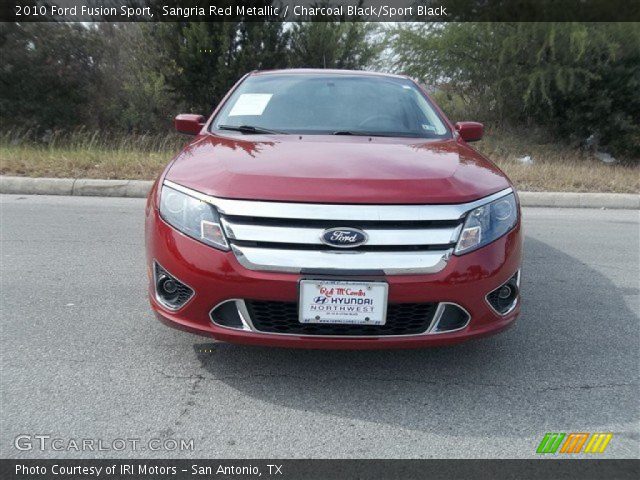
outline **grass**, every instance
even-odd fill
[[[0,174],[39,177],[99,178],[117,179],[153,179],[159,174],[167,163],[186,141],[186,137],[175,134],[160,136],[138,135],[115,137],[103,134],[78,131],[70,135],[53,135],[35,142],[28,140],[29,133],[6,132],[0,135]],[[488,132],[483,141],[473,144],[475,148],[491,159],[508,175],[521,191],[558,191],[640,193],[640,170],[637,164],[624,164],[607,165],[593,158],[591,154],[538,136],[502,132]],[[535,162],[531,165],[522,164],[516,159],[529,154]]]
[[[526,191],[606,192],[625,193],[640,193],[640,165],[637,159],[633,162],[606,164],[595,158],[592,153],[544,138],[535,134],[526,137],[521,134],[489,131],[483,140],[473,145],[478,150],[497,164],[509,177],[519,190]],[[534,164],[523,164],[517,160],[526,155],[532,156]]]
[[[187,141],[187,137],[175,134],[161,136],[139,135],[119,136],[113,137],[105,134],[77,131],[69,135],[53,135],[36,142],[28,140],[30,134],[10,132],[0,135],[0,174],[37,177],[99,178],[112,179],[153,179],[159,174],[169,161]]]

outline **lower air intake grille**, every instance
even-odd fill
[[[353,336],[387,336],[420,334],[425,332],[431,323],[437,306],[437,303],[401,303],[388,305],[386,324],[381,326],[365,325],[323,324],[301,324],[298,320],[298,304],[294,302],[258,301],[247,300],[246,305],[253,324],[256,330],[267,333],[310,335]]]

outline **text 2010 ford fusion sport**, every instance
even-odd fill
[[[226,341],[246,344],[314,348],[405,348],[449,344],[502,331],[514,322],[518,314],[522,238],[519,201],[511,183],[496,166],[466,144],[482,137],[483,125],[472,122],[451,123],[418,84],[406,77],[372,73],[322,70],[286,70],[250,73],[238,82],[208,120],[199,115],[179,115],[174,122],[179,131],[196,135],[155,182],[146,207],[146,235],[150,301],[158,318],[170,325]]]

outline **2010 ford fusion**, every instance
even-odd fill
[[[146,206],[146,237],[150,303],[158,318],[169,325],[229,342],[286,347],[363,349],[368,348],[406,348],[448,344],[499,332],[510,326],[519,314],[522,237],[519,201],[510,180],[494,165],[467,144],[482,137],[483,125],[471,121],[452,124],[420,85],[407,77],[364,72],[320,70],[286,70],[249,73],[233,87],[210,117],[188,114],[175,117],[176,130],[196,136],[165,169],[153,186]]]

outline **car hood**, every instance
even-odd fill
[[[165,178],[186,187],[220,198],[319,203],[406,204],[463,203],[475,200],[509,187],[509,181],[497,167],[470,148],[454,140],[423,141],[414,139],[375,137],[273,135],[233,135],[226,136],[202,135],[189,144],[176,158]]]

